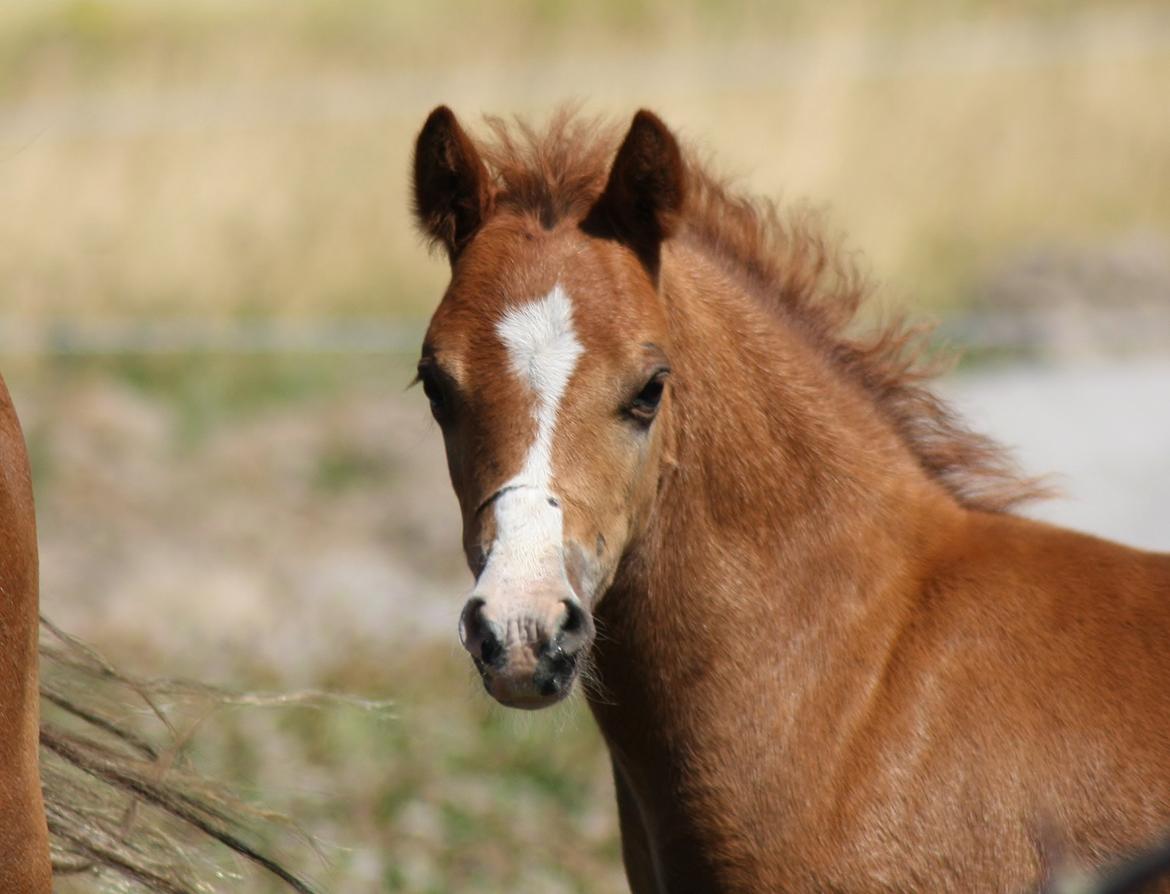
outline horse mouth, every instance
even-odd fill
[[[544,652],[535,663],[515,671],[507,665],[491,664],[477,657],[472,658],[485,688],[491,697],[504,706],[524,710],[536,710],[553,705],[565,699],[572,691],[578,675],[577,655],[569,655],[559,649]]]
[[[523,695],[511,697],[492,696],[503,706],[514,709],[534,711],[553,706],[565,698],[568,692],[566,689],[565,693],[552,696],[527,696]]]

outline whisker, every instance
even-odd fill
[[[597,671],[596,666],[591,655],[586,655],[580,660],[578,673],[581,689],[593,702],[609,706],[618,706],[601,679]]]

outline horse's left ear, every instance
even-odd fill
[[[619,239],[633,249],[653,276],[657,276],[661,243],[675,232],[685,198],[685,171],[680,148],[673,134],[657,116],[646,110],[640,110],[635,115],[630,128],[617,153],[602,196],[582,224],[586,231]]]

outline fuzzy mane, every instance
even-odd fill
[[[924,327],[909,327],[900,319],[860,336],[852,335],[861,307],[874,290],[841,248],[826,238],[815,214],[782,212],[773,201],[744,195],[713,174],[693,150],[684,150],[687,195],[678,238],[692,240],[729,271],[734,273],[762,303],[809,339],[842,375],[864,390],[924,470],[968,508],[1001,513],[1047,493],[1037,480],[1023,477],[1003,448],[988,438],[968,429],[928,385],[944,365],[930,358]],[[562,108],[542,131],[521,120],[486,119],[493,137],[478,147],[496,182],[495,207],[536,217],[547,228],[564,219],[583,219],[600,196],[624,130],[613,122],[579,116],[572,108]]]

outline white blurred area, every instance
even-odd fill
[[[1026,472],[1049,476],[1059,495],[1025,509],[1030,516],[1148,549],[1170,552],[1170,349],[1160,354],[1127,359],[1098,359],[1074,365],[1049,366],[1021,365],[953,377],[943,389],[973,426],[1010,447]]]

